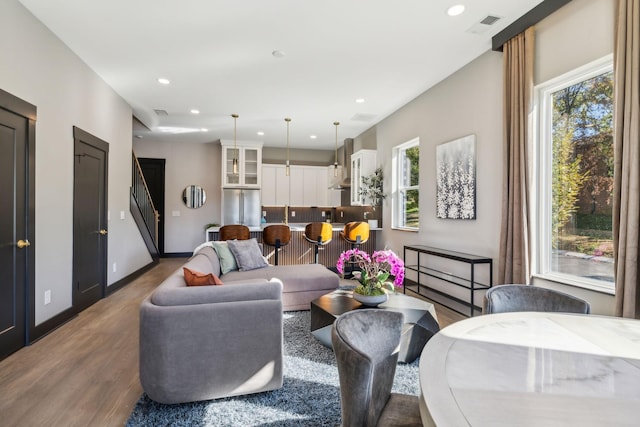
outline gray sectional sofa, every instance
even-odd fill
[[[270,280],[275,278],[282,282],[282,299],[283,311],[309,310],[311,301],[338,288],[339,284],[339,276],[320,264],[285,265],[271,266],[245,271],[234,270],[223,274],[221,268],[220,261],[216,251],[209,246],[201,246],[196,253],[207,257],[211,264],[211,269],[203,272],[211,272],[219,277],[226,284],[234,286],[241,284],[248,280],[257,279],[263,279]]]
[[[272,390],[282,387],[282,311],[310,309],[310,301],[337,288],[339,284],[339,277],[321,265],[273,266],[247,271],[234,271],[221,275],[219,258],[212,247],[202,247],[184,266],[200,273],[214,273],[222,279],[224,285],[187,287],[184,280],[182,267],[169,276],[141,305],[140,318],[140,380],[144,390],[150,398],[158,402],[170,404],[212,399]]]

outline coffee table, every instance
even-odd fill
[[[390,294],[387,301],[379,305],[376,309],[394,311],[404,314],[404,320],[399,353],[399,361],[409,363],[415,360],[419,355],[429,339],[440,330],[434,306],[426,301],[403,294]],[[353,310],[369,308],[352,298],[353,291],[347,290],[337,290],[311,301],[311,333],[325,346],[332,348],[331,339],[331,329],[334,322],[340,315]]]

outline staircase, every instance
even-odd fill
[[[155,208],[147,186],[139,163],[134,153],[132,153],[132,184],[130,198],[130,211],[135,222],[136,223],[154,263],[158,262],[159,258],[158,241],[157,242],[158,232],[159,214]]]

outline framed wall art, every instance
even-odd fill
[[[476,206],[475,147],[476,139],[475,135],[470,135],[436,146],[437,193],[436,208],[438,218],[457,219],[476,219]]]

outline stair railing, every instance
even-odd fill
[[[134,199],[142,217],[144,223],[157,251],[158,241],[159,213],[155,208],[142,171],[141,167],[135,154],[132,151],[132,169],[133,173],[131,190],[133,199]]]

